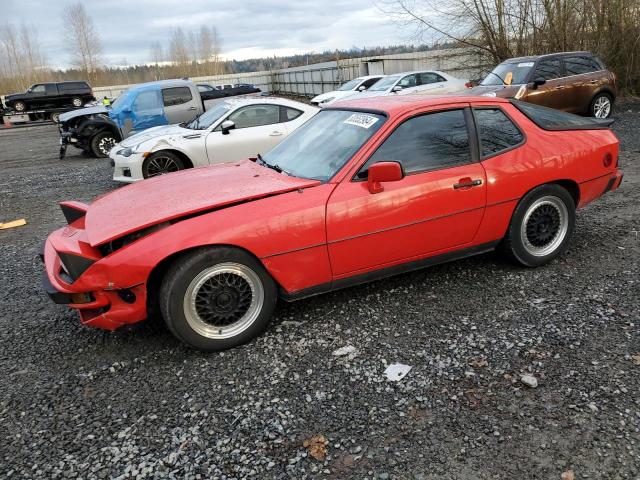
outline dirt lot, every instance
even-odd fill
[[[137,331],[109,334],[81,327],[74,313],[51,303],[40,289],[41,266],[36,255],[47,233],[65,222],[55,202],[64,199],[88,200],[115,187],[108,162],[72,154],[62,162],[57,159],[56,130],[51,126],[0,131],[0,222],[25,217],[29,225],[0,233],[0,478],[244,478],[557,479],[571,469],[577,479],[632,479],[640,476],[640,103],[618,106],[615,128],[622,142],[621,163],[626,175],[621,189],[579,213],[576,233],[569,252],[555,263],[536,270],[517,268],[489,254],[279,307],[274,321],[264,336],[246,346],[220,354],[205,355],[183,348],[166,332]],[[318,433],[329,439],[324,463],[309,457],[302,441]],[[386,365],[397,361],[414,367],[401,382],[389,383],[383,375]],[[519,379],[526,372],[538,378],[538,388],[526,387]],[[358,353],[338,358],[331,352],[350,344]]]

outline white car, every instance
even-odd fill
[[[365,91],[385,76],[383,75],[370,75],[356,78],[345,83],[336,90],[324,93],[312,98],[311,103],[320,107],[323,107],[355,93]]]
[[[177,125],[155,127],[130,137],[115,146],[110,152],[114,170],[113,180],[121,182],[133,182],[183,169],[239,160],[267,152],[319,111],[317,107],[286,99],[257,97],[231,99],[223,101],[190,122]]]
[[[348,100],[395,94],[401,95],[418,93],[423,94],[446,94],[465,90],[468,80],[462,80],[440,71],[430,70],[428,71],[417,71],[388,75],[369,88],[366,92],[353,94],[343,98]]]

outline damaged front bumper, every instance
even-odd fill
[[[126,325],[144,320],[147,315],[147,300],[146,285],[142,284],[123,288],[114,285],[109,281],[108,273],[101,263],[101,254],[89,245],[84,234],[84,217],[78,217],[77,210],[71,209],[68,218],[76,218],[68,226],[53,232],[46,241],[41,256],[45,269],[42,278],[42,287],[54,303],[66,305],[77,310],[81,321],[84,325],[107,330],[114,330]]]

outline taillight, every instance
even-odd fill
[[[605,168],[609,168],[612,165],[613,161],[613,157],[611,153],[609,152],[608,152],[604,155],[603,160],[603,164]]]
[[[470,81],[469,81],[465,83],[465,87],[468,88],[473,88],[473,83]]]

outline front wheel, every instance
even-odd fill
[[[609,94],[605,93],[600,93],[595,96],[592,101],[590,107],[590,116],[597,118],[607,118],[611,115],[612,111],[613,102],[612,98]]]
[[[160,310],[169,330],[182,342],[194,348],[205,351],[218,351],[234,347],[245,343],[258,335],[266,328],[276,304],[277,292],[275,283],[259,261],[244,251],[227,247],[220,247],[198,250],[176,260],[167,271],[160,288]]]
[[[13,109],[18,112],[22,112],[26,110],[27,107],[25,102],[21,101],[14,102]]]
[[[158,151],[147,157],[144,162],[142,168],[142,174],[145,179],[181,170],[185,168],[183,160],[177,155],[171,152]]]
[[[550,184],[538,187],[527,194],[519,203],[514,213],[506,235],[501,246],[504,253],[519,263],[528,267],[536,267],[548,263],[563,252],[567,247],[575,226],[575,203],[568,191],[559,185]]]
[[[99,158],[104,158],[108,157],[111,149],[116,145],[117,141],[113,133],[106,131],[104,131],[97,134],[92,138],[91,143],[91,149],[95,156]]]

